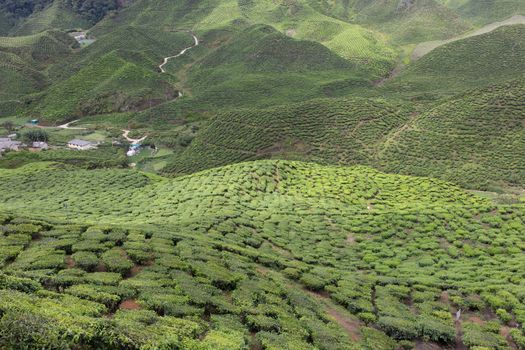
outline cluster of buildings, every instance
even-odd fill
[[[47,150],[49,147],[48,143],[41,141],[37,142],[33,142],[29,145],[24,144],[20,141],[15,140],[16,135],[11,135],[7,137],[0,137],[0,154],[1,154],[7,151],[18,151],[26,148],[33,151]],[[68,142],[67,147],[71,149],[79,150],[83,151],[87,150],[96,149],[98,145],[95,143],[88,141],[79,139],[75,139]]]
[[[18,151],[23,145],[22,143],[18,141],[14,141],[11,137],[2,137],[4,138],[0,138],[0,154],[4,152],[9,150],[12,151]]]
[[[19,141],[14,140],[13,137],[0,137],[0,154],[6,151],[18,151],[23,148],[27,148],[34,151],[47,150],[50,146],[45,142],[32,142],[29,146]]]
[[[97,144],[94,143],[89,141],[78,139],[74,139],[70,141],[69,141],[67,145],[69,149],[84,150],[89,150],[97,148]]]

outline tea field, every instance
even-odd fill
[[[25,347],[127,348],[236,349],[393,349],[426,346],[437,348],[512,349],[524,346],[525,298],[523,284],[525,205],[498,205],[440,180],[384,174],[365,167],[331,167],[291,161],[257,161],[218,168],[171,180],[130,170],[63,170],[54,163],[35,163],[15,169],[0,170],[1,215],[0,258],[0,344],[6,349]]]
[[[491,28],[515,15],[525,15],[521,0],[0,0],[0,136],[28,143],[37,137],[49,143],[49,149],[3,150],[0,156],[0,349],[131,350],[524,350],[525,342],[525,24],[505,25],[476,36],[485,24]],[[76,152],[65,145],[74,138],[97,142],[98,149]],[[417,46],[450,41],[414,60]],[[140,152],[128,158],[127,152],[134,138]],[[78,34],[87,35],[90,45],[79,45]]]
[[[513,81],[508,83],[496,85],[483,89],[472,90],[443,102],[414,119],[400,132],[386,142],[381,157],[386,165],[383,169],[390,172],[396,172],[437,177],[458,183],[464,186],[486,190],[500,186],[504,182],[522,186],[525,182],[525,129],[525,86],[522,81]]]
[[[375,100],[358,98],[346,99],[320,99],[268,109],[241,109],[216,115],[197,135],[188,148],[163,170],[166,173],[183,174],[240,161],[276,157],[294,159],[306,159],[323,163],[349,164],[362,163],[370,163],[377,153],[378,147],[391,130],[402,127],[408,118],[407,109],[402,105],[395,105],[379,99]]]

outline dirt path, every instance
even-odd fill
[[[451,39],[445,40],[433,41],[425,42],[418,44],[412,53],[411,59],[415,61],[419,59],[433,50],[443,45],[459,40],[488,33],[502,26],[517,24],[525,24],[525,16],[521,15],[516,15],[506,20],[499,22],[495,22],[487,25],[481,28],[470,33],[465,34]]]
[[[176,55],[167,57],[165,57],[163,62],[159,67],[161,73],[166,73],[166,71],[164,67],[169,61],[170,60],[178,57],[183,55],[189,50],[199,45],[199,39],[190,31],[188,31],[192,36],[194,40],[194,44],[193,45],[183,49],[183,50]],[[179,97],[183,94],[179,93]]]
[[[361,323],[357,318],[353,318],[347,315],[345,311],[338,305],[334,304],[329,295],[312,291],[304,288],[302,289],[314,298],[320,301],[323,305],[328,315],[340,326],[344,329],[352,341],[357,342],[362,338],[362,333],[361,335],[360,328],[364,326]]]
[[[142,138],[136,139],[131,138],[128,136],[131,131],[132,130],[125,130],[124,128],[122,136],[128,141],[132,144],[138,144],[145,140],[147,137],[147,135],[143,136]]]
[[[70,126],[70,125],[79,121],[80,120],[75,120],[61,125],[55,126],[45,126],[41,125],[35,126],[42,129],[60,129],[79,130],[87,130],[87,128],[81,127],[74,127]]]
[[[414,127],[414,123],[418,118],[421,115],[417,112],[413,112],[404,125],[399,128],[392,131],[387,135],[383,142],[383,144],[382,149],[378,152],[379,157],[382,157],[392,142],[393,142],[404,132]]]
[[[69,122],[65,124],[60,125],[56,128],[64,129],[81,130],[86,130],[86,128],[80,127],[71,127],[70,125],[79,121],[80,120],[76,120]]]

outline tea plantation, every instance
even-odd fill
[[[419,346],[511,349],[524,346],[525,337],[518,325],[525,321],[525,299],[523,282],[525,211],[524,205],[499,206],[440,180],[383,174],[366,167],[331,167],[288,161],[257,161],[218,168],[176,179],[167,179],[127,170],[77,170],[57,168],[56,163],[35,163],[16,169],[0,171],[2,206],[0,246],[0,344],[5,348],[78,348],[283,349],[393,349]]]
[[[524,0],[0,0],[0,350],[525,350],[525,49]],[[70,149],[75,138],[91,143],[91,150]]]
[[[513,81],[505,84],[495,85],[488,88],[472,90],[443,102],[415,119],[386,143],[381,157],[386,165],[384,169],[397,172],[437,177],[475,188],[487,189],[499,182],[513,183],[522,186],[525,182],[525,86],[522,81]]]

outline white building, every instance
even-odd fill
[[[22,143],[18,141],[12,141],[11,138],[0,138],[0,153],[1,153],[7,150],[17,151],[22,147]]]
[[[32,148],[43,150],[47,150],[49,147],[47,143],[45,142],[33,142],[32,144]]]
[[[82,150],[86,150],[95,149],[97,145],[89,141],[77,139],[76,139],[69,141],[67,146],[72,149]]]

